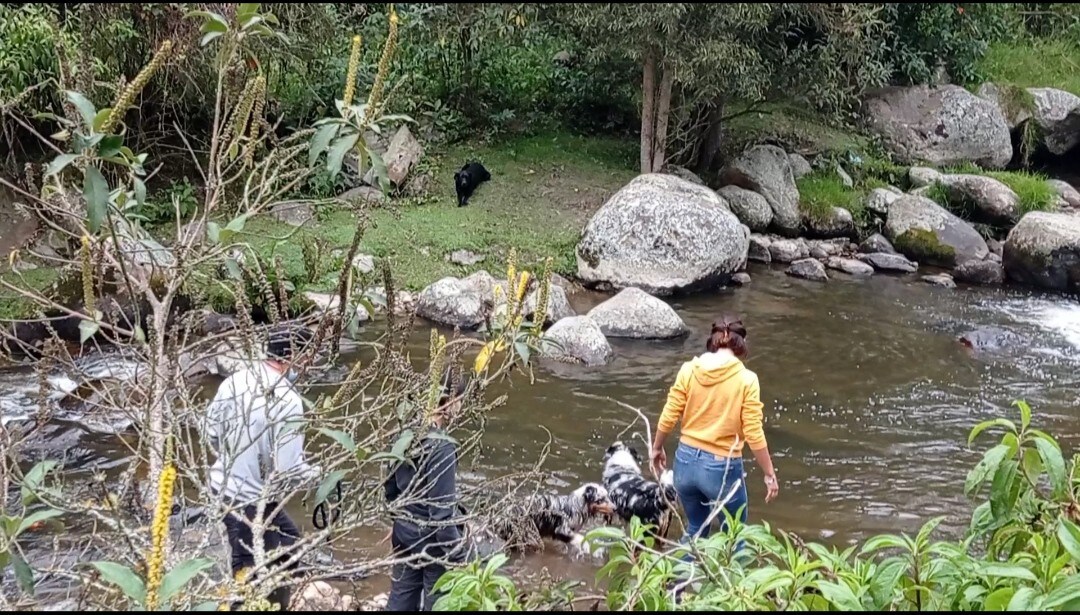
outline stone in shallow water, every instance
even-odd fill
[[[956,286],[955,282],[952,277],[946,274],[935,274],[933,275],[925,275],[921,277],[922,281],[928,284],[945,288],[955,288]]]
[[[829,279],[824,266],[820,261],[812,258],[805,258],[791,264],[786,273],[791,276],[809,280],[823,282]]]

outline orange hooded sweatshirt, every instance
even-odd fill
[[[681,442],[722,457],[742,457],[744,441],[755,451],[765,448],[767,444],[762,425],[763,416],[759,382],[755,373],[747,369],[737,357],[707,354],[684,363],[670,391],[658,424],[658,429],[669,434],[681,420]]]

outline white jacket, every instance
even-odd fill
[[[239,505],[251,504],[265,495],[271,503],[286,495],[280,491],[315,479],[320,472],[305,461],[303,449],[305,424],[302,399],[287,378],[265,363],[259,363],[234,374],[221,384],[207,411],[204,432],[217,457],[209,470],[209,481],[212,491]]]

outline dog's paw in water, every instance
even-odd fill
[[[574,556],[580,558],[586,557],[601,558],[604,556],[604,548],[601,546],[593,545],[589,542],[585,540],[585,536],[581,534],[576,534],[570,543]]]

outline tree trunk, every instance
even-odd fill
[[[655,121],[654,136],[652,146],[652,172],[659,172],[665,163],[666,143],[675,68],[665,65],[660,86]]]
[[[652,169],[653,148],[655,124],[656,88],[656,73],[657,69],[655,51],[651,49],[645,54],[643,71],[641,132],[640,157],[641,173],[650,173]]]
[[[708,113],[706,128],[699,137],[698,154],[694,171],[700,175],[711,171],[722,143],[723,130],[722,121],[724,110],[724,102],[722,96],[718,96],[711,101]]]

